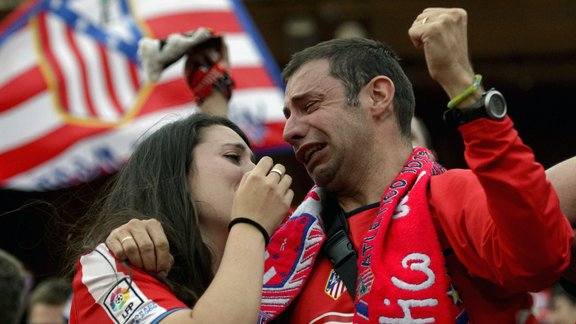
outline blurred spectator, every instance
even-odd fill
[[[554,324],[572,324],[576,323],[576,297],[569,294],[559,285],[552,286],[552,293],[550,306],[549,319],[547,323]]]
[[[25,289],[25,279],[26,277],[24,269],[20,261],[6,251],[0,249],[0,323],[13,324],[19,323],[20,318],[22,314],[24,301]]]
[[[28,324],[58,324],[67,323],[68,314],[67,305],[72,292],[71,284],[68,280],[60,278],[51,278],[43,281],[33,290],[30,296],[28,307]]]
[[[431,135],[427,127],[424,123],[423,120],[416,116],[414,116],[411,123],[412,142],[414,146],[419,146],[431,149],[433,148]]]

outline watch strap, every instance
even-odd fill
[[[470,106],[462,108],[452,108],[445,111],[443,116],[445,123],[451,127],[456,128],[471,121],[481,118],[487,118],[495,120],[501,120],[504,115],[496,117],[489,114],[487,110],[490,99],[495,94],[500,96],[503,101],[503,96],[496,90],[493,88],[483,93],[481,98]]]
[[[460,109],[456,108],[449,109],[445,111],[443,116],[445,123],[451,127],[456,128],[471,121],[488,116],[484,108],[482,106],[477,108],[471,108],[469,107]]]

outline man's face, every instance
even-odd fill
[[[283,136],[284,140],[291,144],[295,152],[297,160],[304,165],[308,173],[318,186],[327,187],[332,190],[338,190],[334,187],[330,188],[331,185],[338,186],[344,179],[338,179],[339,174],[348,178],[354,170],[354,162],[357,156],[361,154],[367,140],[365,134],[367,126],[366,119],[360,107],[350,107],[346,102],[345,90],[341,81],[329,75],[329,64],[327,60],[316,60],[307,63],[300,67],[287,82],[285,94],[284,113],[287,119]]]

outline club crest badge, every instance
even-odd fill
[[[343,292],[347,291],[347,290],[344,283],[341,279],[339,275],[332,269],[330,273],[329,277],[325,286],[324,292],[334,300],[336,300],[341,296]]]

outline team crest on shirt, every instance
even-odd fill
[[[341,279],[339,275],[332,269],[326,284],[324,292],[334,300],[336,300],[341,296],[343,292],[347,291],[347,290],[344,283]]]
[[[132,286],[134,282],[129,283],[127,278],[124,278],[117,283],[110,291],[105,298],[104,305],[106,309],[114,320],[118,323],[127,323],[136,310],[144,303],[143,299],[140,297]]]

